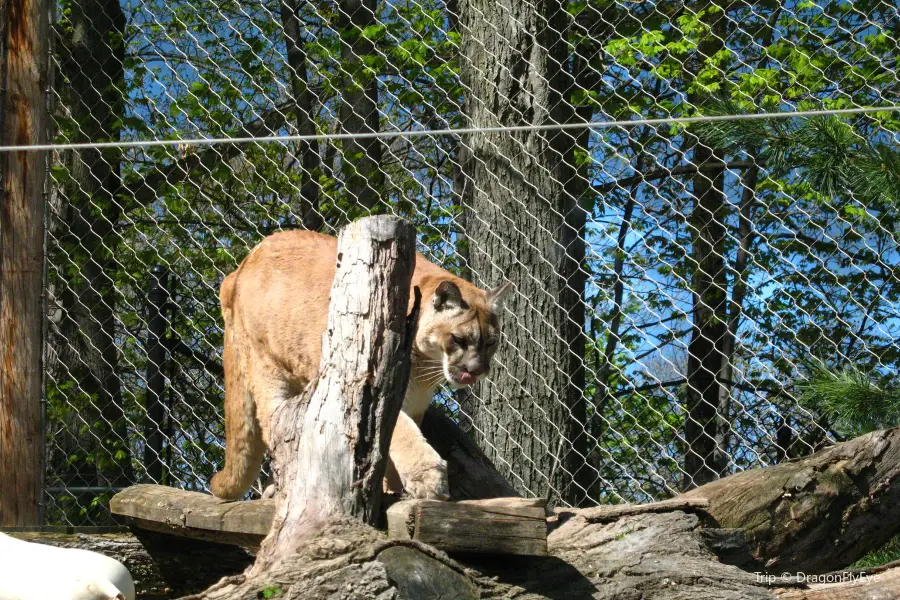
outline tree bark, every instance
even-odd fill
[[[42,382],[42,286],[44,259],[44,189],[47,171],[47,152],[16,151],[0,153],[0,176],[2,183],[0,202],[0,483],[0,526],[39,525],[41,488],[41,460],[43,445],[41,406]],[[29,145],[46,143],[48,130],[46,86],[48,79],[47,54],[49,39],[47,6],[39,0],[8,0],[0,6],[0,62],[0,104],[0,142],[4,145]]]
[[[275,480],[285,496],[279,503],[270,534],[263,543],[251,573],[260,574],[273,567],[327,524],[355,519],[370,525],[380,520],[382,487],[389,441],[401,407],[408,380],[418,306],[407,320],[408,292],[414,266],[415,231],[411,225],[394,217],[371,217],[357,221],[341,231],[338,242],[338,262],[318,378],[308,392],[276,409],[270,424]]]
[[[584,388],[583,286],[578,272],[583,249],[580,233],[584,215],[568,186],[575,179],[574,159],[575,137],[567,132],[531,132],[472,134],[465,142],[466,166],[473,190],[462,195],[467,204],[466,232],[474,278],[481,285],[495,285],[505,278],[515,283],[503,321],[504,343],[490,377],[480,386],[473,424],[480,446],[524,493],[557,496],[563,503],[581,503],[592,480],[584,467],[586,454]],[[559,33],[567,28],[567,15],[560,0],[542,0],[524,3],[513,0],[465,0],[460,3],[461,52],[466,66],[461,74],[467,94],[465,110],[471,127],[564,124],[576,119],[573,106],[563,97],[572,77],[567,73],[568,48]]]
[[[724,188],[724,170],[709,174],[700,171],[699,166],[711,162],[724,162],[720,149],[710,148],[694,137],[693,161],[699,168],[692,178],[693,207],[689,216],[689,229],[691,237],[691,255],[688,261],[693,302],[691,338],[688,347],[686,415],[685,419],[684,478],[682,489],[687,490],[716,479],[723,475],[729,463],[728,450],[719,443],[724,437],[722,430],[727,428],[730,409],[730,393],[726,398],[717,379],[726,358],[724,348],[727,332],[727,291],[725,222],[727,206]],[[694,68],[699,72],[704,60],[713,56],[723,47],[727,22],[720,6],[719,11],[709,11],[703,18],[711,34],[699,46]],[[702,106],[705,98],[702,94],[692,94],[689,99],[694,106]],[[693,9],[698,11],[713,4],[704,0]]]
[[[341,33],[341,67],[345,84],[341,93],[340,122],[341,133],[370,133],[379,131],[378,90],[378,78],[369,73],[364,58],[375,53],[375,44],[363,34],[365,29],[379,23],[376,13],[378,6],[376,0],[341,0],[339,7],[339,29]],[[378,138],[342,140],[342,161],[345,179],[345,189],[349,202],[370,210],[378,207],[384,176],[381,170],[382,144]]]
[[[165,383],[164,369],[167,359],[167,351],[165,343],[168,320],[165,313],[169,300],[169,274],[164,267],[158,265],[151,268],[151,281],[149,286],[147,311],[148,317],[146,380],[144,440],[144,465],[149,479],[155,483],[163,483],[164,464],[163,457],[163,428],[166,414],[164,405]]]
[[[301,33],[301,22],[299,12],[301,4],[298,0],[281,0],[280,14],[286,47],[287,63],[290,69],[290,75],[295,125],[298,135],[312,135],[316,133],[314,117],[314,106],[317,99],[309,88],[305,43]],[[300,170],[300,199],[299,212],[303,227],[309,230],[317,231],[325,224],[319,206],[319,181],[320,159],[317,142],[304,141],[298,143],[297,158]]]
[[[95,485],[118,487],[126,486],[134,480],[118,365],[115,271],[118,267],[116,252],[120,239],[114,228],[124,210],[121,189],[121,150],[116,148],[72,150],[66,156],[69,177],[65,187],[65,201],[57,203],[58,214],[54,215],[54,240],[59,257],[52,262],[63,267],[59,276],[65,280],[57,292],[63,311],[57,340],[62,369],[57,378],[59,383],[69,380],[75,383],[73,405],[82,407],[85,394],[97,413],[89,416],[96,442],[79,439],[81,454],[87,449],[95,466]],[[67,82],[61,96],[75,127],[69,134],[71,142],[116,142],[120,140],[124,107],[125,17],[118,0],[86,0],[73,3],[70,11],[71,39],[61,46],[60,62],[62,74]]]
[[[685,498],[705,498],[710,502],[707,511],[721,527],[743,528],[752,542],[755,554],[775,572],[824,573],[851,564],[872,550],[881,546],[900,531],[900,513],[895,509],[900,503],[900,428],[871,433],[831,447],[804,458],[785,462],[768,468],[745,471],[695,489],[680,497]]]

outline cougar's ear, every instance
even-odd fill
[[[433,305],[436,310],[442,310],[452,308],[468,308],[467,304],[463,301],[460,289],[455,283],[449,280],[444,280],[436,288],[434,294]]]
[[[501,309],[504,301],[512,287],[512,281],[505,281],[504,283],[486,293],[488,303],[493,311]]]

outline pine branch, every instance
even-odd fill
[[[836,432],[856,436],[873,430],[887,428],[900,423],[900,390],[880,388],[870,376],[853,366],[848,365],[838,370],[829,369],[823,361],[816,361],[810,368],[809,378],[794,384],[800,393],[798,399],[800,404],[819,413],[833,421]]]
[[[693,124],[690,129],[706,146],[722,148],[731,155],[747,154],[765,163],[772,176],[781,177],[795,171],[817,191],[834,199],[843,198],[852,199],[864,204],[872,203],[900,205],[900,150],[888,144],[870,141],[862,137],[848,121],[831,116],[800,119],[740,120]],[[713,102],[704,114],[738,114],[739,108],[730,103]]]

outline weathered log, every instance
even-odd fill
[[[670,512],[674,510],[697,512],[708,507],[708,501],[703,498],[675,498],[658,502],[643,504],[604,505],[582,509],[575,509],[564,507],[555,509],[555,514],[562,516],[577,514],[592,523],[614,521],[624,516],[660,512]]]
[[[232,544],[257,549],[259,545],[271,528],[275,507],[275,500],[260,500],[240,502],[229,502],[207,494],[176,489],[165,486],[145,484],[130,487],[113,496],[110,502],[110,509],[113,514],[125,517],[135,529],[173,535],[222,544]]]
[[[520,496],[518,492],[500,473],[474,441],[455,423],[437,407],[431,406],[426,413],[421,424],[422,433],[428,442],[447,463],[449,487],[451,500],[464,500]]]
[[[398,536],[401,531],[400,524],[412,517],[413,531],[406,538],[417,539],[445,551],[506,552],[513,554],[546,554],[546,500],[515,497],[464,501],[457,503],[409,500],[396,503],[387,512],[388,524]],[[271,528],[276,507],[275,500],[229,502],[207,494],[176,489],[159,485],[143,484],[130,487],[116,494],[110,501],[110,512],[125,519],[139,537],[149,533],[162,534],[218,544],[232,544],[256,551]],[[480,535],[473,535],[473,528],[483,530]]]
[[[379,589],[372,584],[382,576],[396,589],[396,596],[391,596],[389,586],[367,597],[458,600],[511,597],[521,600],[571,600],[616,598],[691,599],[874,600],[900,597],[900,566],[893,565],[860,571],[849,571],[818,576],[819,581],[796,582],[790,587],[778,587],[782,580],[776,574],[770,578],[719,567],[704,540],[720,537],[715,529],[695,528],[697,517],[676,512],[630,515],[614,522],[568,521],[574,516],[570,510],[565,522],[551,533],[551,558],[477,559],[471,555],[463,565],[430,548],[411,542],[394,543],[364,529],[329,530],[312,543],[309,553],[298,555],[291,564],[283,566],[268,582],[243,595],[225,595],[220,598],[254,598],[263,589],[288,591],[292,582],[315,573],[315,588],[340,579],[347,584],[345,597],[352,598],[352,591]],[[153,544],[160,553],[147,551],[147,542],[126,534],[68,534],[35,532],[12,534],[21,539],[58,546],[80,548],[102,553],[122,561],[133,575],[141,597],[164,598],[174,591],[197,590],[206,582],[228,575],[227,583],[247,582],[243,576],[234,577],[251,558],[246,556],[241,563],[212,543],[186,549],[184,539],[159,534]],[[658,554],[665,543],[679,544],[677,553],[670,550],[662,563]],[[167,570],[173,563],[163,563],[165,574],[159,570],[159,556],[167,555],[177,568],[174,572]],[[674,569],[697,568],[700,572],[679,572],[680,578],[668,580]],[[711,560],[715,570],[707,570],[703,560]],[[364,574],[359,582],[352,581],[352,575]],[[301,594],[304,599],[324,596]],[[683,553],[692,557],[681,562]],[[334,576],[327,569],[335,565]],[[637,559],[647,555],[645,563]]]
[[[328,525],[356,519],[370,526],[378,522],[389,440],[400,411],[410,372],[410,357],[418,316],[419,295],[407,318],[410,285],[415,258],[415,230],[408,222],[389,216],[363,218],[341,230],[338,241],[338,259],[317,381],[301,396],[276,408],[269,426],[273,469],[280,495],[270,533],[264,541],[250,574],[261,575],[291,555],[308,537]]]
[[[900,531],[900,456],[900,428],[871,433],[827,448],[810,456],[762,469],[753,469],[704,485],[678,497],[685,500],[702,498],[708,501],[707,511],[721,527],[743,529],[753,543],[754,554],[773,572],[825,573],[851,564],[870,551],[879,547]]]
[[[482,598],[528,600],[615,600],[629,599],[658,600],[777,600],[777,596],[753,573],[720,562],[705,540],[699,516],[678,511],[625,516],[613,522],[593,523],[576,514],[567,514],[548,536],[549,557],[466,556],[464,560],[454,560],[439,551],[412,540],[388,540],[375,530],[353,522],[329,525],[269,571],[266,578],[234,577],[200,595],[183,600],[252,600],[267,590],[281,598],[302,598],[306,600],[374,599],[422,600]]]
[[[391,539],[413,539],[448,552],[487,553],[542,556],[547,554],[547,540],[546,503],[545,499],[497,498],[488,500],[473,500],[456,503],[427,500],[408,500],[397,503],[387,510],[388,534]]]
[[[482,576],[477,579],[486,598],[514,597],[518,600],[570,599],[575,600],[637,599],[668,600],[680,599],[759,600],[776,598],[754,574],[720,562],[707,542],[700,516],[677,511],[627,515],[610,522],[592,522],[574,510],[562,516],[548,536],[548,548],[552,558],[519,558],[514,561],[469,559],[465,565],[478,569]]]

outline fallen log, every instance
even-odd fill
[[[743,529],[753,544],[754,554],[773,572],[824,573],[850,565],[870,551],[878,548],[900,531],[900,428],[874,432],[830,447],[804,458],[790,461],[766,468],[745,471],[702,486],[678,497],[682,500],[703,499],[709,503],[705,509],[720,527]]]
[[[702,514],[652,511],[602,521],[578,520],[571,511],[554,527],[550,534],[550,557],[478,557],[471,555],[455,561],[431,548],[408,540],[396,544],[380,535],[351,533],[349,538],[337,531],[324,532],[311,552],[297,557],[295,572],[286,567],[267,584],[254,591],[288,589],[304,569],[322,574],[329,564],[346,565],[372,563],[366,570],[382,570],[393,583],[399,598],[458,600],[477,596],[523,600],[603,600],[608,598],[689,599],[876,600],[900,597],[900,566],[834,573],[800,581],[783,582],[779,575],[767,576],[718,564],[716,547],[708,541],[732,536],[701,525]],[[147,543],[126,533],[98,534],[16,533],[15,537],[65,547],[77,547],[113,556],[129,568],[142,597],[164,598],[174,591],[185,593],[202,589],[223,577],[232,585],[245,579],[240,574],[252,560],[251,555],[238,562],[216,545],[156,533],[153,552],[146,550]],[[161,573],[158,564],[159,551],[178,564],[178,570]],[[363,554],[352,544],[359,540],[369,545]],[[301,565],[304,555],[310,561]],[[683,569],[700,569],[692,573]]]
[[[777,596],[756,575],[718,561],[702,535],[699,516],[678,511],[625,516],[615,522],[595,523],[571,514],[551,532],[548,539],[549,557],[515,557],[466,555],[455,559],[415,540],[390,540],[374,530],[352,522],[334,524],[309,539],[261,579],[248,574],[227,578],[203,593],[182,600],[249,600],[269,594],[275,597],[334,600],[338,599],[473,600],[480,598],[513,598],[520,600],[619,600],[626,598],[653,600],[698,599],[735,600],[777,600]]]
[[[545,499],[498,498],[489,500],[472,500],[455,503],[429,500],[412,500],[402,501],[390,507],[387,512],[388,534],[391,539],[413,539],[449,553],[453,552],[543,556],[547,554],[547,540],[546,503]]]
[[[588,521],[594,523],[614,521],[622,517],[648,513],[663,512],[670,512],[677,510],[696,512],[704,512],[710,503],[704,498],[675,498],[652,503],[639,504],[600,505],[592,508],[578,509],[563,507],[555,509],[555,514],[562,516],[577,514]]]
[[[463,501],[458,503],[431,501],[408,500],[395,503],[387,512],[387,521],[391,537],[416,539],[446,552],[461,551],[487,553],[505,551],[511,554],[546,554],[546,500],[515,498]],[[271,528],[276,508],[276,500],[226,501],[207,494],[176,489],[160,485],[142,484],[127,488],[114,496],[110,503],[110,512],[125,519],[139,538],[157,540],[148,532],[207,542],[240,546],[255,552]],[[413,526],[407,531],[407,520]]]
[[[431,406],[426,412],[421,425],[422,432],[427,441],[447,463],[448,477],[451,500],[465,500],[520,496],[513,486],[502,476],[490,460],[471,438],[449,417],[436,406]]]

